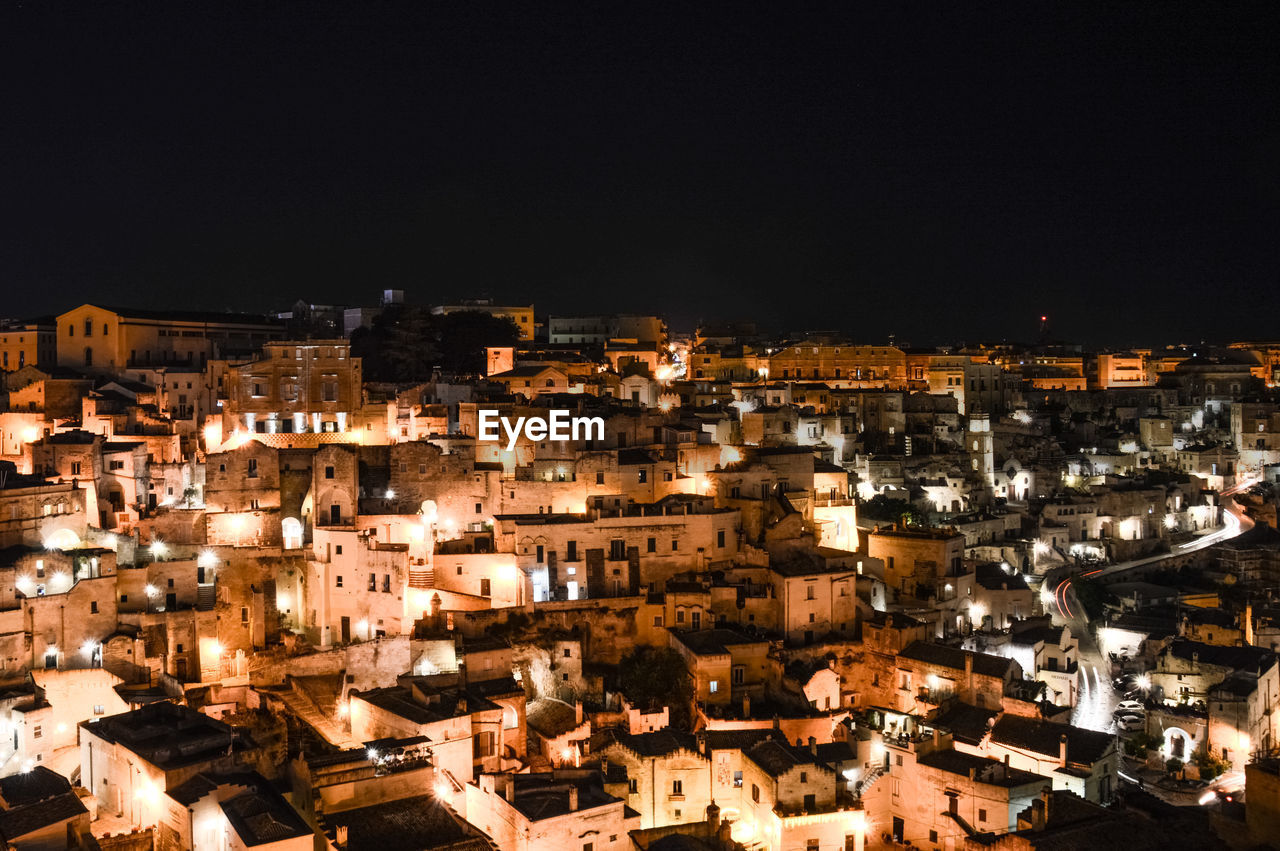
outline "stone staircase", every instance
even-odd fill
[[[355,748],[362,744],[351,737],[337,717],[337,704],[341,695],[342,675],[324,676],[288,677],[288,689],[278,694],[293,715],[312,729],[320,737],[330,744],[341,749]]]
[[[860,798],[866,794],[879,779],[887,773],[886,768],[881,764],[868,769],[863,779],[859,781],[855,788],[855,797]]]
[[[434,569],[424,561],[419,564],[410,564],[409,571],[409,587],[417,589],[430,590],[435,588],[434,577]]]
[[[197,591],[196,608],[199,611],[211,611],[215,608],[216,602],[216,585],[213,583],[203,583],[198,585]]]

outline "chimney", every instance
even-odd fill
[[[732,821],[725,820],[720,822],[718,833],[718,838],[722,848],[729,849],[742,846],[737,846],[733,843],[731,838],[732,828]]]
[[[578,699],[575,703],[575,724],[579,726],[583,724],[584,713],[582,701]]]
[[[818,747],[816,738],[810,735],[809,740],[809,748],[811,755],[817,757],[817,749]]]
[[[514,777],[508,775],[504,777],[503,791],[505,799],[510,803],[513,803],[515,799],[515,788]]]
[[[1046,825],[1045,810],[1045,803],[1043,799],[1036,799],[1032,802],[1031,823],[1031,829],[1038,832],[1044,830]]]
[[[744,692],[742,699],[742,714],[744,719],[750,719],[750,694]]]
[[[965,679],[967,688],[972,689],[973,685],[973,651],[965,651]]]
[[[568,796],[569,810],[572,812],[576,812],[579,807],[579,790],[575,783],[575,785],[570,786]]]
[[[1062,734],[1059,738],[1059,742],[1060,746],[1059,751],[1059,756],[1060,766],[1065,768],[1068,764],[1068,738],[1066,734]]]
[[[1243,616],[1244,621],[1242,627],[1244,634],[1244,641],[1246,645],[1253,645],[1254,639],[1252,621],[1252,606],[1251,601],[1246,603],[1246,605]]]
[[[709,832],[713,837],[718,833],[720,825],[720,809],[713,798],[706,809],[707,822],[709,827]]]
[[[348,841],[348,825],[339,825],[336,827],[335,838],[335,843],[340,846],[346,845]]]

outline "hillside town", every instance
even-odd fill
[[[0,328],[0,841],[9,849],[596,851],[862,851],[875,848],[988,849],[1259,847],[1280,837],[1280,531],[1280,341],[1106,351],[1053,340],[1043,321],[1038,343],[921,348],[825,333],[767,336],[748,321],[717,321],[679,332],[657,315],[553,315],[479,299],[420,309],[390,290],[371,308],[306,304],[266,316],[150,310],[90,303]],[[546,420],[557,410],[602,421],[602,432],[556,439],[481,440],[484,416]]]

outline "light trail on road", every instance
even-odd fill
[[[1059,618],[1069,624],[1080,643],[1078,673],[1080,689],[1072,716],[1072,724],[1078,727],[1109,733],[1116,732],[1116,722],[1113,713],[1118,697],[1112,683],[1110,662],[1093,643],[1084,611],[1077,614],[1071,604],[1073,577],[1066,577],[1055,586],[1051,596]],[[1079,575],[1084,578],[1108,577],[1195,551],[1235,536],[1253,525],[1232,499],[1224,503],[1225,512],[1223,526],[1181,546],[1172,554],[1168,553],[1090,570]],[[1253,482],[1243,482],[1221,492],[1223,497],[1228,497],[1250,486]],[[1099,667],[1108,673],[1102,677]]]

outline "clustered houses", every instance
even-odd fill
[[[268,319],[81,305],[54,319],[0,328],[0,835],[10,847],[298,848],[368,849],[395,835],[412,848],[615,850],[666,846],[677,834],[704,847],[835,851],[882,839],[927,848],[1038,844],[1102,812],[1121,830],[1122,773],[1253,770],[1277,745],[1280,548],[1273,489],[1280,458],[1274,346],[1105,352],[1000,346],[920,350],[819,336],[772,341],[741,325],[676,336],[658,316],[536,316],[532,308],[469,302],[436,308],[437,318],[472,310],[513,323],[516,343],[474,352],[484,374],[435,374],[423,384],[373,384],[334,322],[310,339]],[[560,409],[601,424],[569,439],[484,440],[484,413],[543,421]],[[1143,681],[1143,734],[1119,739],[1099,692],[1119,674]]]

